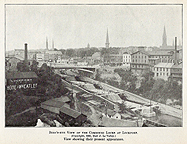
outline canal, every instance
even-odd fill
[[[147,119],[160,123],[165,125],[169,127],[182,127],[182,119],[168,115],[164,114],[160,114],[154,117],[148,118]]]

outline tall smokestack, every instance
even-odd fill
[[[175,58],[174,59],[176,65],[177,62],[177,37],[175,37]]]
[[[28,60],[27,51],[28,53],[27,47],[27,43],[25,43],[25,56],[24,60],[27,61]]]
[[[46,36],[46,50],[48,50],[48,38]]]

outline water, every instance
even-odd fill
[[[161,114],[154,117],[150,118],[147,119],[154,121],[165,125],[169,127],[182,127],[182,119],[178,118],[168,115],[164,114]]]

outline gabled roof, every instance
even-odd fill
[[[60,112],[61,112],[74,118],[76,118],[81,115],[81,113],[77,111],[67,107],[64,106],[60,108]]]
[[[138,53],[138,52],[143,53],[147,55],[151,55],[149,53],[145,51],[139,51],[141,50],[137,51],[131,54],[132,55]]]
[[[182,69],[182,63],[174,65],[173,64],[172,68],[177,68],[175,69],[179,68],[177,69]]]
[[[61,96],[60,98],[56,98],[53,100],[63,102],[66,103],[64,102],[69,102],[71,100],[66,96]]]
[[[22,57],[17,55],[9,58],[10,59],[15,58],[20,60],[23,61],[25,59]]]
[[[25,78],[37,78],[37,76],[35,72],[7,72],[5,75],[6,79],[12,79]]]
[[[45,105],[53,107],[61,108],[65,103],[60,101],[57,101],[53,99],[49,100],[48,100],[42,103],[41,104],[41,105]]]

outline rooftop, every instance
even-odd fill
[[[53,99],[56,101],[65,102],[63,103],[68,102],[71,100],[66,96],[62,96],[58,98]]]
[[[61,108],[65,103],[60,101],[57,101],[53,99],[52,100],[48,100],[44,102],[41,103],[41,105],[45,105],[53,107]]]
[[[23,78],[37,78],[37,76],[35,72],[7,72],[5,75],[6,79],[15,79],[18,78],[16,79]]]
[[[140,50],[142,51],[138,50],[140,51],[137,51],[131,54],[132,55],[138,53],[138,52],[143,53],[147,55],[151,55],[146,51]]]
[[[166,68],[170,68],[175,64],[171,63],[159,63],[153,67],[161,67]]]
[[[182,65],[183,67],[182,63],[174,65],[173,64],[172,68],[181,68],[182,70]]]
[[[60,112],[61,112],[74,118],[76,118],[81,115],[81,113],[77,111],[67,107],[64,106],[60,108]]]
[[[147,53],[149,53],[149,55],[173,55],[167,51],[151,51]]]

